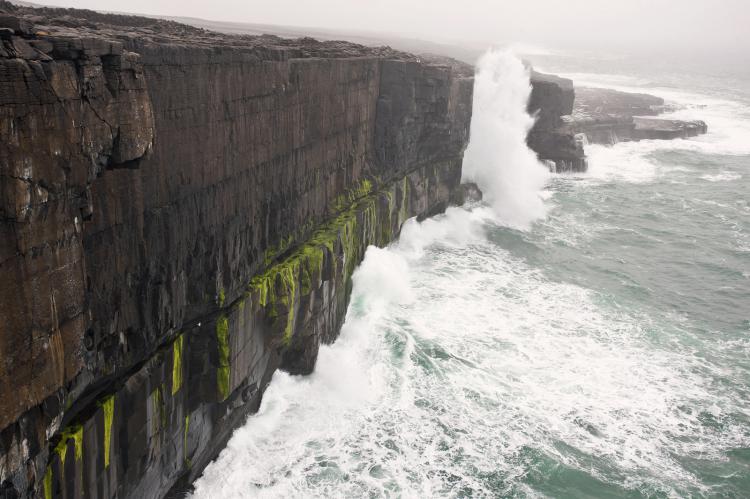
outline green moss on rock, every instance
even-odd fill
[[[104,440],[103,444],[104,454],[104,465],[105,469],[108,469],[110,464],[110,460],[112,432],[112,427],[114,412],[115,396],[113,395],[101,401],[100,406],[103,412],[104,432]]]
[[[216,322],[216,332],[219,358],[217,372],[217,388],[219,395],[219,400],[223,401],[227,399],[229,395],[230,385],[230,373],[231,365],[229,339],[229,322],[227,316],[221,315]]]
[[[173,396],[178,393],[182,385],[182,374],[183,340],[183,336],[182,334],[177,337],[173,343],[173,358],[172,381],[172,388],[171,392]]]
[[[408,209],[405,205],[408,199],[408,182],[405,178],[402,184],[395,183],[374,193],[372,180],[363,180],[357,187],[338,197],[334,205],[337,215],[313,233],[307,242],[299,246],[282,260],[277,262],[252,279],[249,285],[251,295],[280,333],[282,346],[288,346],[292,343],[301,296],[307,296],[319,286],[326,257],[330,258],[335,279],[347,289],[351,286],[351,276],[363,257],[368,244],[387,244],[393,235],[392,223],[394,214],[398,210],[400,224],[407,217]],[[396,208],[394,201],[398,186],[401,192],[401,201]],[[344,261],[340,269],[337,264],[338,257]]]
[[[183,459],[187,467],[191,466],[190,460],[188,457],[188,447],[187,449],[188,441],[188,437],[190,418],[190,414],[186,414],[184,419],[184,423],[183,446]]]
[[[43,482],[44,494],[45,499],[52,499],[53,496],[52,491],[52,485],[53,473],[51,465],[48,465],[45,473]]]

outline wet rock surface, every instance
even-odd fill
[[[661,98],[648,94],[623,92],[611,89],[579,87],[575,88],[572,80],[531,71],[532,90],[527,110],[536,116],[536,121],[527,138],[528,146],[555,172],[584,172],[587,168],[585,144],[592,143],[610,145],[620,142],[651,139],[664,140],[692,137],[707,133],[707,124],[701,120],[689,121],[664,118],[658,118],[659,114],[675,110]]]
[[[664,140],[693,137],[707,132],[707,124],[701,120],[691,121],[655,118],[660,114],[674,110],[671,106],[667,105],[662,98],[643,93],[631,93],[608,89],[577,87],[574,110],[571,117],[566,119],[566,125],[577,133],[584,133],[588,142],[609,145],[619,142],[651,139]]]
[[[472,100],[472,68],[448,59],[418,57],[386,48],[369,48],[351,43],[218,34],[169,21],[74,10],[19,8],[0,1],[0,322],[0,481],[6,496],[73,497],[159,497],[188,485],[225,444],[233,429],[256,409],[273,372],[280,367],[294,373],[309,373],[314,367],[320,343],[335,340],[348,304],[352,273],[369,244],[385,244],[396,236],[405,218],[441,212],[456,196],[469,129]]]

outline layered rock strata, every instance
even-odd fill
[[[471,68],[445,60],[424,60],[385,48],[368,48],[348,43],[221,35],[167,21],[58,9],[26,9],[0,3],[0,308],[0,483],[6,497],[160,497],[191,482],[223,446],[234,428],[259,406],[262,393],[277,367],[300,374],[313,370],[319,344],[335,340],[348,305],[352,273],[369,244],[384,245],[397,235],[405,219],[440,212],[456,195],[471,114],[472,85]]]
[[[532,71],[530,77],[532,89],[527,108],[528,112],[537,118],[527,137],[527,143],[531,149],[537,153],[539,159],[547,163],[552,172],[585,172],[588,166],[585,154],[583,137],[566,124],[566,118],[572,114],[576,95],[572,80],[555,76]]]
[[[664,99],[647,94],[622,92],[618,90],[580,87],[576,89],[575,103],[572,115],[565,119],[566,126],[575,133],[585,134],[587,142],[609,145],[619,142],[651,139],[658,140],[667,140],[692,137],[707,133],[707,124],[701,120],[689,121],[655,117],[662,113],[675,109],[665,104]]]
[[[527,110],[537,118],[527,137],[528,146],[536,152],[540,160],[545,161],[553,172],[584,172],[588,167],[585,152],[585,143],[592,143],[610,145],[623,141],[654,140],[666,140],[692,137],[707,133],[707,124],[702,120],[688,121],[657,117],[662,113],[673,110],[662,98],[646,94],[625,92],[609,89],[574,87],[572,80],[531,71],[532,90]]]

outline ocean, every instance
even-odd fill
[[[261,497],[750,497],[750,76],[741,72],[688,70],[676,63],[657,65],[623,59],[538,57],[538,68],[573,78],[577,84],[651,93],[676,105],[675,118],[706,120],[710,132],[700,138],[587,146],[590,168],[586,174],[548,174],[523,143],[532,119],[525,112],[529,77],[517,57],[498,51],[482,58],[476,86],[471,142],[464,162],[465,179],[477,181],[486,193],[484,202],[455,208],[424,222],[407,221],[398,240],[386,248],[371,247],[355,276],[352,300],[341,336],[335,344],[321,347],[316,372],[304,378],[276,372],[258,411],[234,434],[227,447],[195,483],[194,498]]]

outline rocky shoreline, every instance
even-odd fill
[[[703,120],[687,121],[658,117],[662,113],[674,111],[662,98],[646,94],[625,92],[600,88],[575,87],[573,80],[531,71],[532,92],[528,108],[529,112],[537,115],[537,120],[527,139],[530,148],[536,152],[541,160],[547,163],[553,172],[585,172],[588,167],[584,148],[587,143],[610,145],[625,141],[685,139],[707,133],[707,125]],[[551,102],[560,104],[555,107]]]
[[[0,285],[0,491],[3,497],[163,497],[188,486],[225,445],[233,430],[255,411],[275,369],[306,375],[314,369],[320,344],[336,340],[349,300],[352,273],[370,244],[384,245],[396,238],[406,218],[431,216],[452,204],[482,196],[475,185],[460,186],[463,152],[469,140],[474,68],[460,61],[338,41],[222,34],[167,20],[66,9],[18,7],[0,0],[0,271],[4,277]],[[539,117],[527,141],[556,171],[582,171],[587,167],[581,134],[595,125],[573,118],[578,101],[571,81],[534,72],[529,110]],[[633,136],[693,133],[677,123],[644,122],[632,116]],[[627,127],[626,117],[611,126]]]
[[[645,140],[668,140],[692,137],[707,133],[707,124],[700,120],[688,121],[664,118],[659,118],[658,115],[675,110],[666,104],[662,98],[646,94],[631,93],[608,89],[582,87],[576,90],[576,103],[571,117],[566,120],[566,125],[576,132],[585,134],[588,142],[609,145],[619,142]]]

